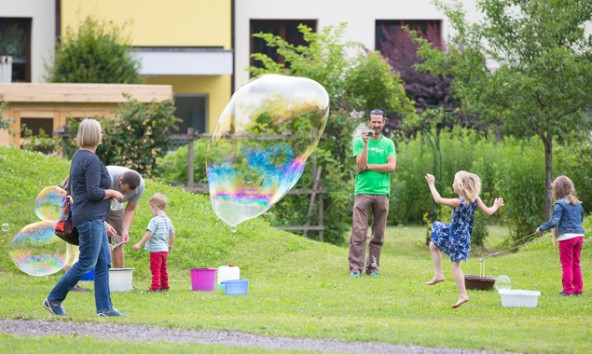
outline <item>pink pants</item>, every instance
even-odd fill
[[[151,290],[156,291],[162,289],[169,290],[168,280],[167,263],[168,252],[150,252],[150,268],[152,275],[152,279]]]
[[[580,257],[584,241],[584,236],[573,238],[559,242],[559,250],[560,260],[562,267],[562,279],[563,291],[568,294],[579,293],[583,292],[583,283],[580,262]]]

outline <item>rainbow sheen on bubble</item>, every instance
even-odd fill
[[[67,193],[64,189],[54,186],[50,186],[43,189],[38,195],[35,200],[35,213],[40,219],[45,221],[56,222],[62,214]]]
[[[511,289],[511,281],[509,277],[504,275],[497,277],[494,284],[495,289],[499,291],[499,290],[506,289]]]
[[[319,84],[311,79],[278,75],[263,75],[240,88],[233,96],[221,115],[213,132],[206,156],[207,170],[211,204],[217,216],[233,228],[242,222],[262,214],[283,197],[296,184],[304,170],[307,158],[316,148],[325,128],[329,110],[329,98],[325,89]]]
[[[9,255],[17,267],[23,272],[33,276],[44,276],[53,274],[63,269],[66,259],[66,246],[64,242],[54,234],[54,223],[46,221],[41,221],[26,226],[20,231],[10,243],[9,248]]]

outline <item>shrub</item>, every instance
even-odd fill
[[[160,162],[161,172],[159,176],[165,181],[182,182],[186,183],[188,179],[187,173],[188,163],[188,150],[187,146],[182,146],[173,153],[167,154]],[[194,167],[194,175],[193,182],[198,183],[207,183],[207,177],[205,168],[206,164],[206,153],[209,142],[209,139],[200,139],[195,141],[194,142],[194,159],[193,163]]]
[[[32,131],[25,126],[23,126],[22,131],[24,137],[21,144],[21,149],[26,150],[44,153],[49,155],[56,154],[57,148],[59,146],[61,139],[56,136],[53,137],[48,135],[43,129],[40,130],[38,135],[34,135]]]
[[[525,139],[507,138],[498,142],[494,136],[486,135],[467,129],[455,128],[451,130],[443,130],[437,135],[442,156],[441,196],[454,197],[451,185],[455,174],[458,170],[467,170],[478,174],[482,181],[481,199],[489,206],[495,197],[503,197],[507,205],[491,217],[477,214],[474,225],[473,240],[474,245],[482,245],[487,235],[486,223],[506,221],[515,240],[530,234],[544,221],[544,165],[542,164],[540,143],[534,139]],[[423,133],[418,133],[415,137],[398,144],[397,166],[392,183],[393,194],[388,224],[422,223],[424,214],[429,214],[428,220],[445,219],[450,211],[447,207],[435,206],[424,178],[425,173],[434,173],[434,152],[426,140]],[[568,151],[572,150],[568,147],[564,147]]]
[[[179,119],[174,116],[175,107],[172,100],[168,100],[146,104],[137,101],[128,97],[128,101],[120,106],[116,113],[120,118],[113,121],[103,122],[104,138],[97,151],[106,165],[119,165],[134,169],[146,177],[158,176],[159,172],[158,159],[164,157],[173,146],[172,140],[167,134],[171,129],[176,129]]]
[[[128,41],[122,34],[123,28],[118,27],[112,23],[107,24],[88,17],[81,25],[76,33],[70,26],[66,30],[66,34],[62,42],[58,45],[53,62],[46,65],[47,74],[46,78],[47,82],[67,83],[139,83],[139,63],[132,56],[128,48]]]
[[[172,99],[159,102],[142,103],[128,97],[128,101],[120,106],[115,113],[118,119],[95,118],[100,121],[104,134],[102,142],[97,149],[97,153],[105,165],[120,165],[136,170],[145,177],[159,176],[161,171],[159,162],[173,147],[173,140],[167,135],[171,129],[175,129],[179,119],[174,116],[174,105]],[[69,118],[67,128],[70,134],[66,155],[70,157],[77,148],[74,144],[81,118]]]

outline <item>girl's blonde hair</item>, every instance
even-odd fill
[[[76,143],[79,147],[92,146],[98,146],[101,140],[102,129],[100,123],[94,119],[86,118],[80,123],[76,139]]]
[[[558,177],[554,180],[552,184],[553,196],[554,201],[564,198],[567,200],[568,204],[575,205],[579,202],[575,195],[576,191],[573,183],[569,177],[563,175]]]
[[[480,193],[481,189],[481,181],[479,176],[473,173],[465,171],[460,171],[455,174],[454,183],[460,191],[462,195],[469,199],[470,203],[477,199]]]
[[[150,199],[148,203],[151,205],[156,207],[164,211],[166,209],[167,203],[167,197],[164,195],[160,193],[155,193]]]

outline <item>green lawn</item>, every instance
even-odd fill
[[[496,291],[469,291],[471,301],[455,311],[451,307],[457,297],[451,269],[444,258],[446,281],[432,288],[424,284],[433,274],[430,255],[425,245],[426,228],[417,226],[389,228],[381,262],[381,277],[353,279],[348,274],[346,248],[323,244],[271,228],[260,218],[246,222],[235,233],[214,217],[206,197],[190,195],[180,190],[148,182],[146,200],[154,191],[164,191],[172,202],[168,211],[178,231],[178,239],[171,257],[171,291],[167,293],[149,293],[137,291],[112,294],[113,302],[118,309],[130,315],[128,319],[109,319],[118,323],[140,324],[195,329],[240,331],[264,335],[384,342],[393,344],[525,352],[572,353],[592,352],[592,293],[587,288],[585,296],[565,298],[558,295],[561,290],[561,272],[556,249],[546,239],[507,255],[485,259],[486,276],[508,275],[515,289],[539,290],[542,294],[536,308],[504,308]],[[12,318],[101,322],[94,312],[93,294],[71,293],[63,306],[72,315],[65,319],[56,319],[40,305],[62,273],[44,277],[31,277],[19,271],[6,256],[0,257],[0,318]],[[29,202],[44,185],[59,182],[63,173],[43,174],[52,163],[64,170],[67,165],[42,156],[0,148],[0,187],[4,192],[0,196],[0,223],[7,219],[13,230],[35,221]],[[215,267],[229,263],[240,265],[242,277],[251,280],[247,296],[229,296],[221,292],[192,292],[188,268],[208,266]],[[0,335],[0,346],[20,352],[67,351],[73,345],[81,352],[96,352],[96,348],[115,353],[126,352],[124,345],[86,338],[52,336],[28,341],[8,335]],[[135,268],[134,285],[139,289],[148,289],[150,278],[146,253],[128,251],[128,265]],[[138,346],[148,352],[217,352],[219,347],[160,343]],[[592,248],[589,240],[581,257],[585,283],[592,284]],[[462,266],[466,274],[479,274],[479,257],[491,251],[474,249],[468,262]],[[139,208],[131,238],[140,237],[149,217],[147,207]],[[507,229],[492,226],[486,246],[492,250],[507,237]],[[4,255],[13,234],[6,232],[0,235]],[[231,348],[228,352],[246,352]]]

